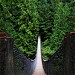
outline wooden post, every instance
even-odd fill
[[[5,58],[6,62],[6,75],[14,75],[13,66],[13,53],[12,49],[13,51],[12,42],[11,38],[8,39],[6,39],[6,47],[7,45],[6,52],[6,60]]]
[[[75,51],[75,46],[74,48],[75,44],[75,43],[73,43],[75,39],[75,37],[71,36],[74,35],[75,35],[75,32],[71,32],[69,33],[68,33],[65,39],[64,46],[64,75],[74,75],[73,72],[74,70],[72,68],[74,64],[72,62],[72,57],[74,57],[75,55],[74,51],[73,53],[73,47]],[[73,37],[73,41],[72,39]],[[75,59],[74,59],[74,60],[75,60]]]
[[[71,69],[70,71],[71,67],[69,66],[71,66],[70,57],[70,44],[69,46],[70,42],[67,41],[71,41],[69,40],[66,41],[68,42],[63,45],[65,45],[64,51],[65,49],[64,56],[64,75],[72,75],[70,73]]]
[[[0,75],[14,75],[13,62],[13,48],[12,39],[9,35],[2,32],[0,34],[0,40],[3,44],[4,45],[0,45],[0,55],[1,53],[0,60]],[[2,42],[2,40],[3,40],[3,41]],[[3,48],[2,49],[2,47],[3,47]],[[3,69],[2,70],[2,68],[3,68]]]

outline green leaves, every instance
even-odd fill
[[[54,14],[54,25],[52,29],[53,30],[53,34],[51,35],[50,40],[51,40],[50,43],[53,43],[51,44],[51,48],[52,50],[55,50],[55,51],[58,50],[59,46],[61,45],[62,41],[66,33],[71,31],[71,29],[69,29],[70,28],[70,24],[68,23],[68,17],[70,15],[70,9],[68,3],[58,2],[57,5],[56,5],[55,14]],[[72,30],[73,30],[73,29]]]
[[[41,1],[35,0],[14,0],[16,1],[11,0],[7,1],[9,0],[1,0],[0,3],[0,31],[3,31],[8,33],[12,36],[14,40],[14,44],[15,44],[25,53],[30,57],[33,55],[35,55],[36,48],[37,42],[37,38],[39,31],[40,31],[42,39],[42,51],[43,57],[44,59],[48,59],[48,57],[54,53],[59,47],[61,44],[65,34],[67,34],[65,33],[71,31],[75,30],[75,8],[74,4],[75,6],[75,1],[65,2],[64,3],[59,0],[55,1],[57,0],[39,0]]]

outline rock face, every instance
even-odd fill
[[[41,48],[41,40],[40,36],[38,36],[38,40],[37,49],[36,57],[34,63],[35,65],[34,70],[32,75],[46,75],[45,70],[44,72],[42,61]]]

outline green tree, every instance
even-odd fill
[[[63,1],[65,0],[39,0],[41,1],[37,0],[8,0],[10,1],[6,0],[0,0],[0,31],[3,31],[8,33],[12,36],[14,40],[14,44],[16,44],[20,49],[21,50],[30,57],[33,57],[35,54],[37,41],[37,37],[39,33],[39,31],[40,31],[42,39],[42,50],[43,58],[48,59],[48,56],[52,55],[59,47],[62,43],[62,41],[64,37],[64,36],[67,32],[75,30],[75,0]]]
[[[53,33],[50,38],[50,42],[52,43],[51,46],[51,50],[57,51],[56,50],[58,49],[61,44],[64,37],[66,33],[72,30],[73,30],[73,28],[71,29],[70,25],[68,21],[68,17],[70,14],[70,9],[68,5],[68,3],[58,2],[56,6],[56,8],[54,16],[54,26],[52,30],[53,30]]]
[[[21,0],[17,1],[17,0],[14,1],[13,0],[7,1],[6,2],[2,1],[1,0],[1,5],[3,10],[0,11],[1,12],[0,15],[1,16],[0,19],[0,25],[1,23],[0,27],[0,31],[3,31],[9,33],[14,39],[14,43],[23,51],[29,56],[31,56],[34,52],[36,48],[36,41],[39,29],[39,25],[38,18],[39,17],[37,9],[37,1],[33,0],[24,0],[26,1]]]
[[[36,41],[39,28],[39,26],[38,17],[39,17],[37,9],[37,1],[33,0],[25,0],[23,3],[23,1],[19,3],[18,4],[13,6],[11,11],[11,7],[10,10],[13,15],[12,20],[14,24],[14,28],[17,33],[17,37],[16,38],[18,39],[15,39],[15,42],[22,51],[23,51],[29,56],[33,55],[34,51],[35,53],[36,45]],[[13,10],[15,11],[12,11]]]

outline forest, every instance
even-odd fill
[[[0,32],[5,32],[9,34],[13,39],[14,43],[14,45],[18,46],[18,48],[26,54],[29,58],[33,59],[35,57],[37,44],[37,37],[39,34],[39,33],[41,34],[42,44],[42,53],[43,59],[44,59],[48,60],[50,55],[53,55],[59,48],[62,44],[62,42],[66,34],[67,33],[71,31],[74,31],[75,29],[75,0],[0,0]]]

